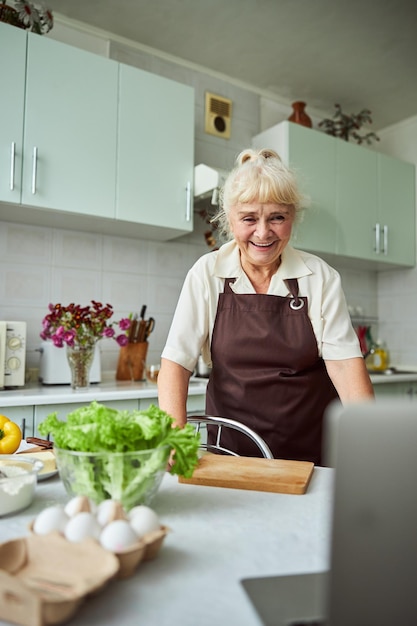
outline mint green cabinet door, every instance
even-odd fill
[[[374,384],[375,395],[377,399],[392,397],[406,399],[408,399],[413,402],[417,402],[417,383],[413,382],[400,382],[394,383],[382,383]]]
[[[194,93],[193,88],[129,66],[120,65],[118,149],[116,206],[116,219],[158,227],[166,232],[167,238],[192,231],[193,225],[192,202],[191,204],[194,158]]]
[[[107,59],[29,32],[26,89],[22,203],[43,208],[114,218],[116,165],[118,64]]]
[[[13,203],[19,203],[21,191],[22,149],[23,139],[24,101],[26,54],[27,35],[25,31],[0,22],[0,54],[3,61],[0,65],[1,103],[0,107],[1,113],[0,136],[0,200]]]
[[[378,220],[381,231],[381,239],[380,256],[385,261],[413,267],[415,263],[415,246],[416,242],[415,231],[415,165],[378,153],[378,201],[379,209]]]
[[[398,398],[403,397],[405,392],[405,388],[404,383],[397,383],[379,383],[373,385],[374,390],[376,399],[390,398],[391,397]]]
[[[295,225],[291,243],[296,247],[314,252],[327,253],[334,253],[338,228],[338,219],[336,207],[336,140],[326,134],[316,132],[297,124],[285,122],[288,127],[288,163],[296,174],[302,191],[309,198],[310,204],[303,213],[301,222]]]
[[[344,256],[369,260],[375,260],[376,254],[376,233],[375,228],[377,221],[377,156],[374,152],[338,139],[337,150],[337,198],[339,221],[339,228],[336,247],[337,253]]]

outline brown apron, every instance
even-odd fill
[[[298,282],[295,278],[287,281],[292,298],[262,294],[235,294],[229,286],[235,279],[226,279],[224,293],[220,294],[211,343],[212,369],[207,388],[206,405],[206,415],[221,416],[237,420],[249,426],[267,442],[275,458],[313,461],[316,465],[321,463],[323,413],[330,402],[338,396],[328,375],[323,359],[319,356],[316,339],[308,313],[307,298],[298,296]],[[221,444],[242,456],[262,456],[256,446],[246,437],[235,431],[222,431]],[[215,427],[209,427],[208,439],[210,443],[214,443],[216,432]]]

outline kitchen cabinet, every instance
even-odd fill
[[[20,406],[12,407],[8,406],[2,407],[0,403],[0,413],[4,415],[17,424],[18,424],[21,429],[22,433],[24,437],[28,437],[33,436],[34,432],[34,406]]]
[[[306,211],[304,220],[294,230],[292,244],[297,247],[321,254],[337,255],[340,259],[359,261],[366,267],[379,269],[396,267],[415,267],[415,166],[411,164],[302,126],[285,121],[261,133],[252,139],[255,148],[268,147],[275,149],[297,174],[303,192],[310,196],[312,204]]]
[[[411,267],[415,265],[415,228],[414,165],[346,142],[339,141],[337,153],[338,175],[337,188],[338,192],[337,205],[341,228],[339,229],[336,250],[337,254],[369,260],[381,260],[382,262]]]
[[[6,113],[0,133],[2,158],[1,171],[8,175],[1,177],[0,199],[7,202],[92,216],[114,217],[114,202],[116,169],[118,63],[16,28],[1,24],[0,50],[13,64],[12,70],[8,63],[0,72],[3,77]]]
[[[392,397],[399,398],[407,398],[413,402],[417,402],[417,382],[407,381],[409,382],[378,383],[374,385],[375,395],[377,399]]]
[[[22,203],[44,208],[113,218],[116,170],[118,64],[102,57],[29,33],[28,40],[23,156],[23,168]]]
[[[192,189],[194,158],[194,92],[193,88],[35,34],[0,23],[0,52],[9,62],[0,69],[3,88],[2,125],[0,132],[0,219],[117,235],[166,240],[191,232],[193,228]]]
[[[193,223],[191,184],[193,179],[194,147],[194,93],[192,88],[130,66],[120,65],[116,209],[116,219],[160,227],[181,234],[192,231]]]
[[[2,102],[1,106],[2,118],[0,126],[0,201],[20,202],[22,157],[23,127],[26,55],[26,34],[23,30],[11,27],[0,22],[0,56],[8,61],[0,64],[0,81],[2,88]]]
[[[415,215],[416,200],[415,195],[415,165],[381,154],[377,154],[378,168],[378,221],[380,225],[381,254],[388,261],[407,266],[414,267],[416,258]]]

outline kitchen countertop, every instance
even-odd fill
[[[88,403],[95,400],[99,402],[103,401],[145,398],[157,398],[157,385],[144,381],[135,382],[127,381],[111,381],[91,385],[85,390],[74,390],[68,385],[43,385],[39,383],[28,384],[21,388],[15,388],[0,391],[0,407],[17,406],[57,404],[80,402]],[[192,378],[189,385],[189,396],[206,394],[207,379]]]
[[[110,380],[96,384],[91,384],[87,390],[74,390],[68,385],[43,385],[39,383],[30,383],[23,387],[0,390],[0,407],[57,404],[80,402],[88,403],[94,400],[101,401],[106,401],[128,399],[157,398],[157,386],[146,381],[138,381],[138,382]],[[410,368],[399,368],[407,371],[407,373],[398,373],[390,375],[370,373],[371,383],[376,384],[411,382],[417,382],[417,371],[413,372]],[[205,395],[208,378],[191,377],[189,387],[188,396]]]
[[[125,580],[111,581],[105,589],[80,607],[68,625],[135,626],[139,623],[145,626],[174,626],[210,626],[214,624],[232,626],[260,626],[260,621],[239,582],[242,577],[321,571],[327,569],[332,495],[333,469],[315,468],[307,493],[302,496],[200,486],[178,483],[177,477],[166,474],[159,491],[151,504],[164,524],[171,528],[156,559],[141,564],[133,576]],[[26,535],[28,524],[40,510],[55,503],[65,503],[68,499],[59,477],[38,483],[34,503],[25,511],[0,519],[0,534],[3,541]]]
[[[407,368],[398,368],[398,373],[393,374],[375,373],[370,371],[369,373],[372,384],[385,384],[390,383],[413,382],[417,382],[417,371],[412,371],[411,368]],[[404,372],[401,371],[404,370]]]

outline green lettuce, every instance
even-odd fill
[[[50,435],[57,450],[58,463],[69,468],[69,486],[72,492],[88,496],[96,502],[111,498],[121,501],[127,510],[138,503],[144,503],[151,498],[159,483],[156,477],[165,471],[166,463],[171,452],[173,456],[173,464],[169,472],[190,478],[198,462],[198,451],[200,443],[200,436],[191,424],[186,424],[183,428],[173,427],[173,417],[152,404],[147,410],[119,411],[92,401],[90,405],[79,408],[68,414],[65,421],[58,419],[57,413],[51,413],[38,426],[40,434],[45,437]],[[151,451],[144,462],[126,462],[122,455],[112,454],[147,450]],[[70,451],[89,453],[75,457],[60,451]],[[65,483],[65,470],[62,474]]]

